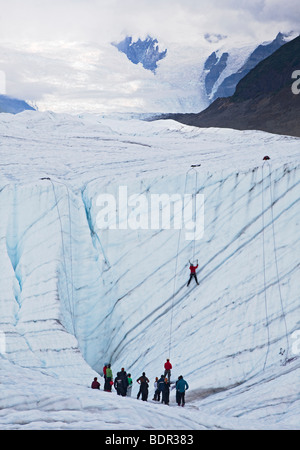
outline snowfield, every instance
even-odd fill
[[[0,114],[0,429],[200,430],[205,429],[300,429],[299,268],[300,139],[254,131],[240,131],[225,129],[198,129],[170,121],[148,122],[123,116],[71,115],[27,111],[18,115]],[[110,217],[120,216],[120,186],[127,189],[128,195],[151,204],[152,195],[195,194],[204,196],[204,233],[202,239],[186,240],[186,230],[124,226],[119,229],[99,229],[100,196],[104,194],[117,200]],[[162,374],[164,362],[169,356],[173,365],[172,381],[182,374],[189,384],[185,408],[177,407],[172,389],[169,407],[152,401],[154,378]],[[111,363],[114,376],[123,367],[132,374],[134,385],[131,399],[103,392],[102,367],[107,362]],[[137,379],[144,370],[150,381],[149,402],[136,401]],[[189,275],[188,260],[198,259],[198,285],[186,286]],[[96,392],[89,387],[95,375],[99,378],[101,390]],[[147,217],[131,215],[137,225],[151,216],[151,206]],[[272,160],[263,164],[264,155],[269,155]],[[195,216],[200,218],[203,210],[196,209]],[[191,164],[202,165],[190,171]]]

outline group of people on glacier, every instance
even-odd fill
[[[189,388],[188,383],[184,380],[182,375],[179,376],[176,382],[171,382],[171,373],[172,365],[169,359],[167,359],[164,368],[164,373],[160,378],[156,377],[154,384],[154,395],[152,400],[161,402],[167,405],[169,404],[170,394],[170,390],[174,388],[176,389],[176,403],[180,406],[185,406],[185,391]],[[112,372],[111,364],[106,364],[103,369],[104,380],[104,391],[111,392],[113,387],[115,388],[118,395],[131,397],[133,382],[130,372],[127,374],[124,368],[120,370],[114,380]],[[143,401],[147,401],[149,393],[149,384],[150,382],[144,371],[141,376],[136,380],[139,385],[139,390],[137,395],[137,399],[141,398]],[[91,384],[92,389],[100,389],[100,384],[96,376]]]
[[[185,406],[185,391],[189,388],[188,384],[181,374],[178,378],[176,382],[171,382],[171,373],[172,365],[167,358],[164,368],[164,373],[160,378],[156,377],[154,384],[154,392],[153,401],[160,401],[165,404],[169,405],[170,390],[174,388],[176,389],[176,401],[178,405]],[[124,368],[120,370],[114,380],[111,365],[106,363],[103,369],[104,381],[104,391],[111,392],[113,385],[116,390],[118,395],[125,396],[131,396],[133,381],[130,373],[127,374]],[[141,376],[136,380],[139,385],[139,391],[137,395],[137,399],[141,398],[143,401],[147,401],[149,392],[149,380],[144,371]],[[199,284],[196,273],[198,266],[198,259],[195,264],[189,260],[190,275],[187,285],[188,287],[193,278],[198,286]],[[96,376],[91,386],[94,389],[100,389],[100,384]]]

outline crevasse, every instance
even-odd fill
[[[286,357],[291,358],[291,334],[299,325],[297,293],[297,280],[299,265],[297,246],[299,213],[299,167],[287,166],[270,171],[266,165],[263,170],[257,167],[243,173],[205,174],[199,171],[199,191],[205,195],[205,236],[194,244],[199,262],[198,278],[201,286],[192,285],[187,289],[188,263],[194,243],[186,240],[178,230],[98,230],[96,222],[97,209],[96,196],[103,191],[117,194],[118,184],[92,182],[86,186],[83,195],[54,180],[43,180],[21,186],[7,186],[0,194],[2,215],[1,234],[2,259],[1,286],[3,311],[1,328],[13,330],[7,341],[8,355],[14,361],[26,366],[39,365],[56,373],[65,373],[68,363],[72,372],[80,352],[90,366],[99,373],[107,360],[136,372],[146,370],[154,374],[161,371],[161,362],[170,354],[178,371],[196,379],[199,386],[219,388],[241,383],[270,366],[280,367]],[[155,192],[184,193],[185,173],[181,176],[149,178],[128,183],[131,192],[143,192],[148,196]],[[276,272],[275,255],[279,269],[279,280]],[[276,234],[276,255],[274,251],[274,229]]]

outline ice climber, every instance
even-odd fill
[[[137,379],[137,381],[140,385],[140,389],[138,395],[137,394],[137,399],[139,399],[140,395],[142,396],[142,400],[145,401],[147,401],[148,397],[148,392],[149,380],[146,376],[144,371],[142,375],[142,376]]]
[[[191,281],[193,277],[194,279],[195,277],[195,280],[198,286],[199,284],[199,283],[197,279],[196,272],[197,267],[198,269],[198,261],[197,259],[197,264],[196,266],[194,265],[189,261],[190,265],[190,276],[189,280],[187,284],[188,287]]]

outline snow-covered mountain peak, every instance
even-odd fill
[[[125,53],[118,51],[110,42],[92,43],[53,41],[52,43],[40,42],[30,45],[24,40],[17,48],[2,42],[0,49],[2,70],[10,73],[16,65],[25,69],[9,82],[10,95],[19,98],[29,98],[38,109],[79,114],[84,111],[98,113],[122,112],[139,113],[158,113],[198,112],[205,109],[212,102],[216,95],[226,95],[225,89],[218,91],[225,79],[231,77],[230,88],[234,89],[236,85],[236,76],[238,77],[254,50],[260,46],[261,42],[255,38],[252,42],[246,42],[231,36],[224,37],[202,36],[195,42],[172,42],[156,36],[135,36],[128,33],[127,38],[123,34],[114,38],[115,45],[122,45]],[[206,61],[214,52],[218,60],[210,70],[205,69]],[[51,78],[45,75],[45,64],[51,71]],[[274,36],[270,36],[270,42],[276,38],[276,30]],[[251,62],[259,61],[255,58]]]
[[[135,42],[131,36],[127,36],[124,40],[118,43],[112,43],[119,51],[125,54],[132,63],[136,64],[141,63],[144,68],[151,71],[155,74],[157,67],[157,62],[161,60],[166,57],[167,53],[167,49],[160,51],[157,39],[153,39],[152,37],[148,36],[143,40],[139,38]]]

